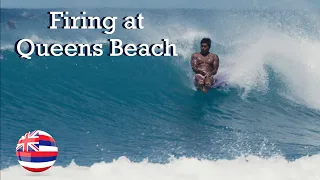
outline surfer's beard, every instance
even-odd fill
[[[209,54],[209,51],[203,51],[205,52],[201,51],[201,53],[204,57],[205,56]]]

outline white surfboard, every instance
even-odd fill
[[[221,77],[217,77],[216,80],[215,84],[212,85],[211,88],[218,88],[223,87],[227,85],[226,81]]]

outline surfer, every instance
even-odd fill
[[[17,26],[14,20],[10,19],[12,20],[9,20],[7,23],[7,27],[6,25],[7,30],[12,29],[16,29],[17,27]]]
[[[192,70],[196,73],[194,77],[194,85],[202,91],[207,92],[210,87],[214,85],[215,81],[214,74],[215,76],[217,72],[219,67],[219,58],[216,54],[210,53],[211,43],[211,39],[209,38],[203,38],[200,43],[201,48],[201,52],[196,53],[192,54],[191,58],[191,62]]]

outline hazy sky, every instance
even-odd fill
[[[41,8],[82,7],[82,8],[89,7],[122,7],[129,8],[127,7],[136,8],[229,8],[275,8],[288,9],[305,7],[306,8],[320,8],[320,0],[199,0],[195,1],[189,0],[56,0],[52,1],[38,0],[33,0],[29,1],[23,0],[1,0],[1,8]]]

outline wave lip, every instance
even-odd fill
[[[67,167],[55,166],[43,173],[35,174],[27,172],[18,166],[13,166],[1,171],[1,175],[4,180],[9,179],[15,179],[22,178],[27,180],[30,179],[61,180],[83,180],[88,179],[93,180],[98,179],[121,180],[125,180],[129,179],[134,180],[192,180],[196,179],[201,180],[210,180],[214,179],[221,180],[252,180],[256,179],[263,180],[299,180],[303,179],[308,180],[316,180],[320,179],[320,173],[319,169],[320,161],[320,155],[309,156],[311,157],[306,156],[291,162],[289,162],[282,157],[274,157],[266,160],[256,156],[240,157],[233,160],[219,160],[215,161],[207,160],[200,160],[193,158],[182,158],[178,159],[172,158],[168,164],[161,164],[151,163],[146,160],[139,162],[131,162],[127,157],[122,157],[109,163],[102,162],[96,163],[89,167],[85,167],[79,166],[73,162]]]

